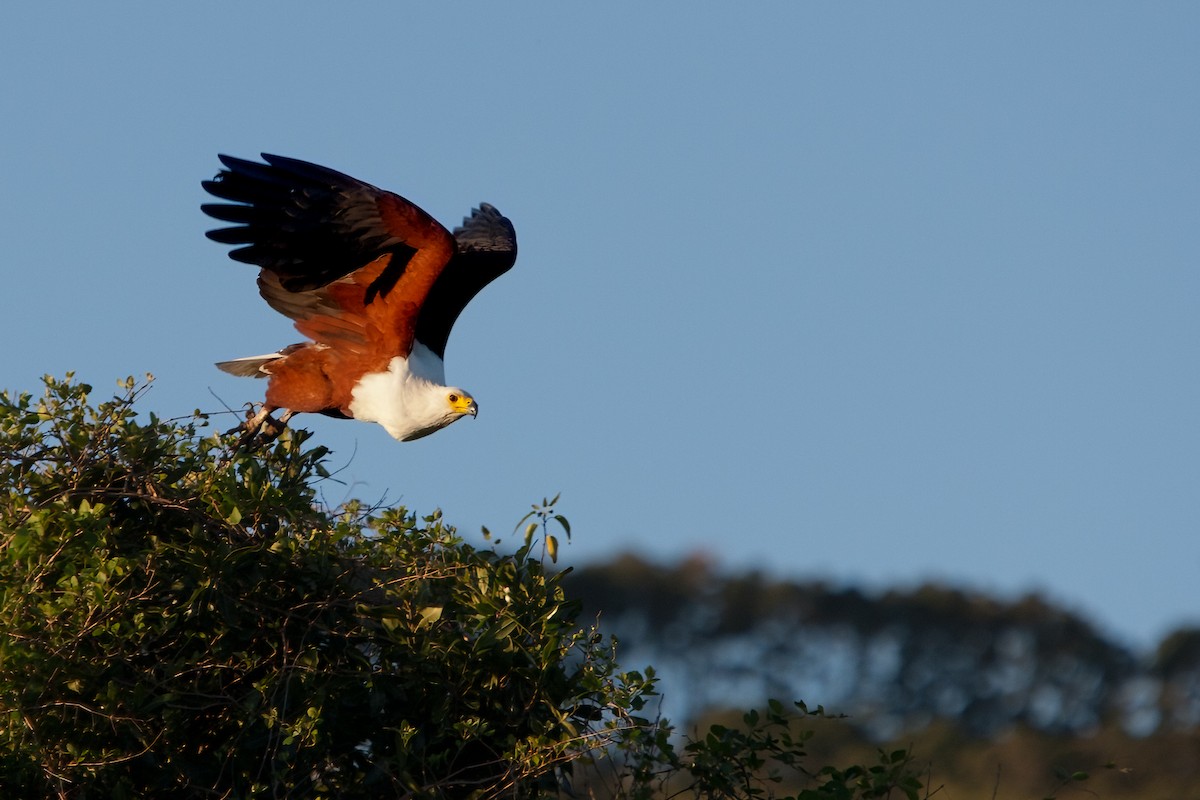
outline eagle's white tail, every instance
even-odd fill
[[[217,368],[227,373],[242,377],[265,377],[271,373],[267,366],[285,355],[277,351],[276,353],[240,358],[216,363]]]

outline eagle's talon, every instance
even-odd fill
[[[266,445],[275,441],[287,429],[287,423],[291,416],[291,412],[285,412],[278,421],[268,414],[260,425],[257,432],[261,439],[260,444]]]
[[[253,450],[272,442],[280,436],[286,428],[287,422],[294,412],[287,411],[277,420],[270,414],[277,409],[261,405],[253,405],[246,411],[246,419],[237,426],[227,431],[225,435],[229,436],[240,434],[236,445],[236,449]]]

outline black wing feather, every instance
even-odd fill
[[[225,167],[214,180],[202,181],[203,188],[215,197],[237,204],[204,204],[201,210],[217,220],[233,223],[237,226],[209,231],[206,236],[221,243],[246,245],[228,253],[232,259],[262,267],[278,275],[281,286],[290,291],[303,291],[321,287],[356,270],[384,253],[393,252],[393,265],[401,270],[416,251],[392,234],[380,220],[378,200],[384,191],[337,171],[295,159],[263,153],[264,164],[224,155],[218,156]]]
[[[444,360],[448,338],[454,324],[464,308],[486,285],[513,267],[517,254],[516,234],[512,223],[490,204],[483,203],[453,231],[457,246],[457,253],[442,271],[422,307],[414,337]]]

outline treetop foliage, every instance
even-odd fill
[[[780,767],[809,779],[796,797],[885,797],[893,788],[914,799],[918,787],[904,754],[884,754],[878,768],[809,769],[801,765],[803,736],[791,737],[793,718],[776,706],[763,718],[747,715],[745,732],[723,728],[677,747],[669,724],[640,715],[655,691],[653,671],[622,672],[615,660],[615,642],[576,622],[578,611],[540,557],[554,554],[547,522],[571,531],[550,500],[535,508],[526,537],[512,554],[470,546],[436,512],[421,519],[402,508],[371,508],[353,500],[332,509],[319,499],[326,450],[309,444],[307,432],[291,431],[262,453],[240,451],[227,438],[206,433],[203,414],[177,421],[139,417],[133,407],[147,386],[126,380],[118,397],[92,406],[89,386],[47,377],[44,395],[0,394],[0,797],[240,797],[526,797],[558,795],[575,779],[614,797],[689,793],[697,797],[775,796]]]
[[[137,420],[132,404],[142,390],[125,382],[124,395],[91,409],[84,384],[49,381],[44,398],[5,395],[0,403],[0,513],[4,523],[0,569],[0,706],[7,718],[0,739],[0,794],[42,796],[53,793],[104,797],[141,796],[186,788],[198,796],[323,795],[342,797],[502,791],[550,777],[554,766],[640,705],[649,686],[641,677],[617,674],[610,645],[576,626],[554,577],[524,547],[510,556],[467,546],[435,513],[420,522],[401,508],[371,512],[354,501],[333,511],[319,504],[313,482],[325,476],[323,447],[308,447],[304,432],[283,438],[266,455],[232,451],[221,437],[199,435],[204,421]]]

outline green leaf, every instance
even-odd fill
[[[428,606],[423,608],[419,612],[420,620],[419,627],[428,627],[442,618],[443,606]]]
[[[556,514],[553,518],[561,525],[569,540],[572,532],[568,521],[562,514]]]

